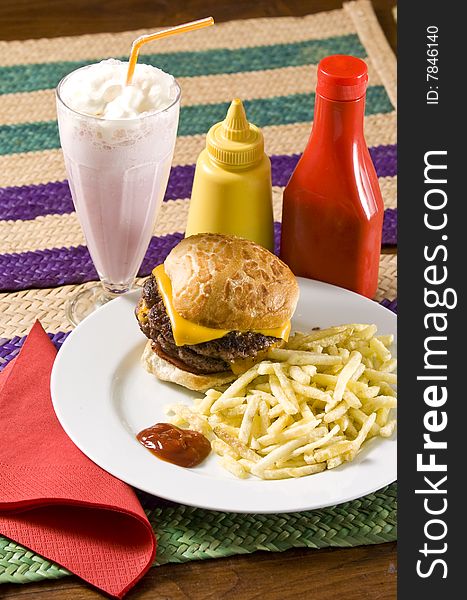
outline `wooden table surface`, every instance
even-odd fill
[[[282,553],[259,552],[250,555],[164,566],[152,569],[138,585],[125,597],[129,600],[254,600],[316,599],[320,600],[394,600],[396,596],[396,543],[345,549],[293,550]],[[15,0],[0,2],[0,39],[8,40],[120,31],[174,24],[210,15],[218,21],[246,18],[301,15],[342,7],[342,1],[336,0],[69,0]],[[0,598],[24,600],[92,600],[103,596],[74,577],[69,577],[61,580],[23,585],[0,585]],[[396,49],[396,29],[391,10],[396,0],[372,0],[379,21],[392,47]]]

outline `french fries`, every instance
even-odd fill
[[[391,413],[396,406],[396,359],[391,356],[392,335],[377,335],[377,326],[369,324],[349,324],[306,333],[295,333],[283,348],[271,348],[264,359],[242,374],[230,385],[219,390],[210,390],[190,408],[182,404],[168,407],[172,422],[201,431],[211,442],[212,449],[220,458],[220,464],[232,474],[242,479],[252,476],[268,480],[302,477],[335,468],[354,459],[368,438],[377,436],[390,438],[397,424]]]

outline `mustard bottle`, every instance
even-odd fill
[[[244,108],[240,99],[234,99],[229,108],[225,120],[212,126],[207,135],[205,148],[200,154],[197,160],[186,231],[186,236],[208,232],[235,235],[252,240],[270,250],[274,251],[274,229],[272,199],[271,168],[270,160],[264,151],[264,140],[260,129],[247,121]]]

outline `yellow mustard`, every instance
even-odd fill
[[[248,122],[241,99],[234,99],[229,108],[225,120],[212,126],[207,135],[205,148],[198,157],[194,179],[186,232],[186,236],[208,232],[235,235],[252,240],[272,251],[274,250],[274,233],[272,199],[271,168],[270,160],[264,151],[264,141],[262,133],[259,128]]]

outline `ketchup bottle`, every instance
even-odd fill
[[[374,296],[377,287],[384,207],[377,176],[365,141],[363,131],[365,98],[368,76],[366,64],[358,58],[342,55],[335,55],[322,59],[318,66],[318,77],[313,128],[306,148],[292,175],[284,192],[280,257],[291,267],[295,274],[331,283],[354,291],[370,298]]]

